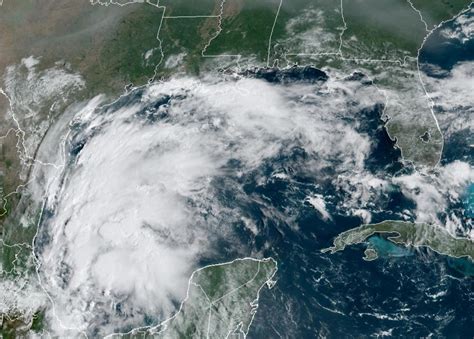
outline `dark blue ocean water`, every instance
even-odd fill
[[[468,38],[462,41],[461,41],[455,37],[448,38],[442,33],[444,28],[461,28],[459,22],[452,20],[443,25],[432,33],[426,41],[421,51],[419,60],[421,64],[425,66],[423,69],[428,75],[435,77],[443,77],[449,74],[455,65],[461,62],[473,60],[474,52],[474,40]],[[471,5],[470,9],[464,13],[464,17],[469,17],[473,15],[474,5]],[[433,72],[434,68],[428,65],[434,65],[439,67],[438,72]]]
[[[258,311],[250,337],[257,338],[281,337],[302,338],[313,338],[319,334],[337,338],[374,336],[385,333],[400,337],[418,337],[425,336],[471,338],[474,334],[473,322],[474,306],[474,264],[466,259],[452,259],[438,255],[428,250],[417,251],[397,246],[379,237],[372,237],[368,242],[378,249],[380,256],[376,261],[367,262],[362,259],[366,245],[353,246],[333,255],[320,253],[320,249],[328,247],[339,233],[361,224],[360,219],[346,216],[344,211],[330,210],[334,217],[332,222],[323,221],[310,206],[299,208],[297,218],[300,229],[296,232],[273,220],[262,220],[265,231],[255,239],[255,244],[271,244],[269,249],[264,251],[266,255],[274,256],[279,262],[278,282],[274,289],[263,293]],[[373,210],[383,209],[387,212],[375,213],[373,223],[391,218],[399,211],[413,208],[412,203],[396,191]],[[277,183],[257,188],[256,192],[270,198],[277,208],[282,206],[281,198],[289,191],[296,192],[304,188],[308,183],[302,182],[300,187],[296,184]],[[380,133],[379,145],[374,148],[379,150],[370,161],[386,161],[387,154],[392,154],[392,168],[398,168],[398,157],[386,135]],[[337,196],[337,192],[326,186],[327,191]],[[255,219],[261,218],[257,213]]]
[[[466,216],[470,218],[474,218],[474,183],[468,187],[464,201],[464,204],[466,212]]]
[[[469,39],[465,35],[461,41],[454,36],[450,38],[442,33],[445,28],[463,30],[459,22],[454,20],[445,24],[441,27],[433,32],[426,41],[420,53],[419,59],[421,67],[425,74],[433,78],[440,79],[448,78],[453,70],[453,68],[461,63],[466,62],[473,61],[474,57],[474,39]],[[446,140],[443,154],[442,163],[445,164],[458,159],[474,165],[474,147],[470,146],[474,144],[474,134],[468,129],[462,129],[457,131]],[[462,17],[471,19],[474,14],[474,5],[471,5],[470,10],[466,11]],[[434,109],[436,114],[441,117],[444,113],[440,108],[435,105]]]
[[[265,220],[259,212],[255,213],[254,218],[260,221],[263,231],[254,242],[256,246],[271,246],[264,254],[276,257],[279,263],[278,282],[273,290],[264,292],[250,337],[259,338],[279,337],[312,338],[320,334],[335,338],[375,336],[385,333],[400,337],[417,337],[430,335],[468,338],[474,335],[472,314],[474,314],[474,280],[471,276],[474,269],[473,263],[463,259],[449,259],[426,250],[418,251],[396,246],[380,237],[373,237],[368,241],[379,250],[380,258],[369,263],[362,259],[366,245],[354,246],[333,255],[320,253],[320,249],[328,247],[339,233],[361,224],[360,219],[346,216],[345,212],[329,207],[330,212],[334,217],[333,221],[325,221],[309,206],[299,208],[295,202],[291,207],[295,209],[299,230],[295,231],[275,220]],[[377,141],[367,166],[374,171],[386,170],[388,176],[400,170],[399,153],[376,119],[367,119],[367,115],[361,115],[360,119],[366,119],[366,129],[374,131],[372,137]],[[274,182],[263,187],[249,186],[249,191],[270,198],[272,206],[283,211],[293,201],[303,200],[305,189],[311,183],[302,178],[298,183]],[[374,212],[374,222],[392,218],[404,209],[413,209],[414,205],[396,190],[373,207]],[[338,193],[334,187],[320,183],[323,193],[338,197]],[[293,199],[283,198],[291,195]]]
[[[215,179],[212,184],[216,191],[216,198],[226,208],[241,211],[255,222],[259,232],[256,236],[241,224],[235,224],[236,238],[219,240],[214,255],[202,260],[201,265],[231,260],[243,256],[271,256],[277,260],[279,267],[276,277],[277,283],[272,290],[264,289],[261,294],[258,312],[249,334],[249,338],[313,338],[317,337],[344,338],[391,335],[397,337],[439,337],[474,338],[474,263],[464,259],[454,259],[439,255],[427,249],[417,250],[396,246],[382,237],[373,237],[365,244],[350,247],[333,255],[321,253],[321,249],[331,246],[334,238],[342,232],[360,225],[361,219],[352,216],[340,205],[348,195],[330,180],[333,169],[329,167],[321,170],[321,175],[308,174],[303,165],[309,156],[304,149],[295,147],[275,158],[267,160],[259,169],[237,176],[230,170],[228,176]],[[358,132],[368,134],[373,142],[371,153],[365,165],[368,172],[388,177],[413,170],[402,166],[399,152],[388,136],[380,119],[383,107],[376,105],[345,119],[357,122]],[[455,41],[444,41],[439,34],[434,34],[421,54],[423,64],[437,64],[446,74],[431,74],[437,77],[446,76],[457,62],[473,59],[472,47],[458,46]],[[415,209],[414,203],[403,195],[396,186],[368,207],[372,213],[372,223],[390,219],[400,219],[403,211]],[[472,156],[459,148],[464,139],[455,134],[447,141],[443,156],[443,164]],[[318,192],[327,198],[327,208],[333,219],[325,220],[308,204],[304,203],[305,197]],[[307,81],[314,73],[319,78],[309,84],[325,80],[321,73],[310,70],[299,74],[271,74],[271,80],[278,79],[276,86],[284,86],[284,81]],[[151,123],[167,119],[166,110],[155,109],[169,102],[170,97],[164,97],[139,115]],[[133,95],[125,96],[107,109],[113,111],[122,106],[132,104],[141,94],[139,90]],[[472,219],[474,186],[467,187],[463,206],[471,214],[464,216]],[[363,261],[363,251],[369,245],[378,249],[379,257],[376,261]],[[276,171],[291,174],[291,180],[275,178],[262,182],[261,177],[271,178]],[[86,140],[73,140],[72,155],[80,150]],[[235,160],[228,164],[229,169],[239,169],[239,161]],[[242,199],[235,195],[235,186],[242,187]]]
[[[324,337],[343,338],[391,335],[398,337],[425,337],[474,338],[474,263],[466,259],[454,259],[436,254],[429,250],[415,250],[397,246],[380,237],[372,237],[368,242],[379,250],[380,256],[376,261],[367,262],[362,259],[366,245],[353,246],[333,255],[320,253],[320,249],[328,247],[339,233],[359,225],[361,221],[330,205],[329,209],[335,219],[326,222],[309,206],[291,206],[297,210],[295,217],[300,228],[296,231],[275,220],[266,220],[255,206],[255,219],[260,221],[262,232],[254,241],[255,246],[270,247],[263,252],[279,261],[278,282],[273,290],[261,294],[260,306],[250,333],[250,338],[274,338],[278,337],[305,338]],[[457,62],[474,60],[474,39],[463,43],[454,39],[446,39],[436,32],[427,42],[421,54],[421,61],[428,76],[439,77],[447,76]],[[372,118],[370,112],[362,112],[358,118],[372,138],[377,141],[367,165],[372,172],[384,171],[391,176],[401,169],[398,153],[377,119]],[[249,192],[270,198],[271,204],[283,211],[283,206],[303,196],[293,192],[302,192],[314,182],[307,182],[303,176],[298,183],[273,182],[263,187],[249,185]],[[414,209],[412,203],[396,190],[372,209],[375,211],[372,222],[376,222],[395,217],[404,209]],[[474,160],[472,150],[466,143],[466,130],[447,138],[443,158],[443,165],[461,159],[472,164]],[[474,218],[474,183],[466,188],[466,196],[464,200],[465,218]],[[332,195],[339,199],[344,199],[329,183],[318,183],[324,195]],[[433,68],[426,65],[433,64],[441,68],[443,72],[429,73]],[[298,196],[293,199],[281,198],[290,196]]]

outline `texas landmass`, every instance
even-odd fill
[[[88,100],[97,95],[107,95],[111,101],[130,88],[178,74],[196,76],[225,69],[284,68],[296,65],[321,67],[330,74],[337,73],[343,77],[358,70],[373,80],[373,84],[383,97],[384,112],[380,119],[385,121],[387,131],[401,151],[403,158],[418,165],[435,166],[439,161],[443,147],[443,136],[432,110],[433,103],[427,96],[419,75],[418,53],[434,28],[465,10],[471,2],[466,0],[452,0],[435,3],[425,0],[367,0],[363,2],[320,0],[301,0],[288,2],[276,0],[245,1],[241,0],[191,2],[187,1],[117,1],[109,0],[15,1],[5,0],[0,8],[0,90],[1,129],[0,180],[5,207],[0,214],[0,220],[7,219],[19,203],[21,192],[16,189],[26,182],[39,145],[47,130],[63,111],[74,103]],[[34,97],[23,96],[29,91],[34,91]],[[59,83],[50,78],[62,75]],[[52,91],[48,86],[52,84],[58,85]]]
[[[33,278],[34,267],[31,248],[36,230],[36,220],[24,220],[23,211],[31,204],[23,185],[34,179],[29,171],[36,158],[36,151],[49,128],[67,108],[80,102],[85,102],[98,95],[104,95],[111,101],[133,86],[138,86],[179,74],[197,76],[226,69],[277,68],[312,65],[333,74],[347,75],[357,70],[370,77],[384,96],[384,116],[387,132],[401,150],[405,160],[421,166],[436,167],[443,147],[443,138],[419,75],[418,53],[433,30],[444,21],[455,17],[469,6],[470,1],[462,0],[431,1],[427,0],[368,0],[363,3],[354,1],[308,0],[287,1],[271,0],[204,0],[200,2],[181,0],[142,1],[36,0],[3,0],[0,10],[0,197],[4,202],[0,209],[0,235],[2,254],[2,268],[15,268],[2,271],[2,278],[11,279],[11,271],[17,274],[12,280],[19,286],[30,286],[24,283]],[[42,309],[19,325],[14,320],[22,316],[21,311],[10,316],[4,334],[11,333],[11,327],[20,326],[41,331]],[[422,244],[411,227],[397,225],[398,229],[408,230],[405,239],[400,233],[400,239]],[[23,258],[12,255],[19,248],[28,252]],[[458,252],[442,247],[439,251],[456,256]],[[387,17],[386,6],[393,9]],[[444,234],[438,239],[450,240]],[[429,248],[440,246],[429,242]],[[434,240],[441,235],[434,231]],[[429,225],[420,228],[429,230]]]

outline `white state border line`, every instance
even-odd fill
[[[275,17],[271,31],[268,41],[267,60],[267,64],[266,62],[267,67],[269,67],[271,51],[272,49],[272,39],[275,27],[276,27],[277,22],[279,15],[283,2],[283,0],[280,0],[280,2]]]
[[[217,38],[220,34],[222,31],[222,24],[224,11],[224,7],[226,2],[226,0],[222,0],[220,4],[219,13],[217,17],[218,17],[218,25],[216,33],[211,37],[205,45],[202,51],[201,52],[201,56],[204,57],[211,57],[213,56],[209,56],[205,55],[205,54],[207,50],[210,46],[213,40]]]
[[[100,5],[104,6],[115,5],[122,7],[123,6],[137,4],[148,4],[163,10],[160,22],[156,36],[159,46],[158,46],[161,56],[160,61],[155,66],[153,76],[149,79],[149,83],[155,81],[157,78],[159,68],[163,62],[165,56],[160,35],[164,19],[187,19],[210,18],[218,19],[218,27],[217,31],[206,44],[201,52],[201,56],[206,58],[229,57],[233,57],[237,58],[237,64],[242,55],[205,55],[205,52],[214,39],[218,37],[222,30],[222,23],[224,7],[226,0],[221,0],[220,7],[218,15],[195,15],[191,16],[183,15],[166,15],[167,10],[167,6],[161,5],[160,0],[154,0],[157,2],[153,4],[152,0],[131,0],[127,2],[121,3],[114,0],[102,1],[104,0],[90,0],[90,5]]]
[[[415,12],[417,12],[419,16],[421,21],[425,26],[425,29],[428,33],[429,31],[428,25],[427,23],[424,19],[422,14],[420,10],[416,8],[412,2],[412,0],[407,0],[407,1]]]
[[[4,96],[8,100],[9,106],[8,111],[14,122],[17,127],[16,132],[18,139],[17,146],[16,144],[18,155],[20,160],[26,163],[30,162],[30,161],[34,163],[38,163],[45,166],[52,166],[58,170],[61,166],[56,164],[50,163],[45,163],[41,161],[36,159],[32,156],[28,154],[27,148],[25,144],[26,143],[25,138],[26,132],[22,129],[18,119],[15,114],[14,106],[12,100],[2,87],[0,87],[0,94]],[[23,149],[23,153],[20,149],[19,143],[21,143]]]
[[[339,53],[342,58],[343,56],[342,52],[343,40],[343,36],[348,27],[345,19],[344,14],[343,0],[340,0],[340,11],[341,17],[343,24],[343,28],[339,35],[340,43],[338,50]]]
[[[217,15],[202,15],[188,16],[181,15],[177,16],[163,16],[164,19],[188,19],[205,18],[219,18],[219,16]]]
[[[160,1],[158,0],[156,4],[151,2],[151,0],[133,0],[123,3],[118,3],[117,1],[111,0],[105,2],[100,0],[90,0],[91,5],[100,5],[107,6],[112,5],[123,6],[137,4],[149,4],[158,8],[163,9],[163,12],[157,34],[157,38],[161,55],[161,58],[155,67],[154,75],[150,80],[150,82],[157,78],[158,69],[165,57],[162,46],[162,42],[160,35],[162,24],[164,19],[185,19],[210,18],[219,19],[217,31],[208,41],[201,52],[201,56],[205,58],[237,58],[236,62],[239,66],[239,61],[243,58],[242,54],[217,54],[213,55],[205,53],[212,43],[219,35],[222,31],[223,14],[225,6],[227,0],[221,0],[220,7],[218,15],[203,15],[187,16],[185,15],[171,16],[166,15],[167,7],[164,5],[160,5]],[[339,9],[343,26],[339,35],[339,46],[337,52],[301,53],[285,53],[284,58],[291,56],[313,57],[330,55],[339,56],[344,61],[369,62],[396,63],[402,66],[406,65],[407,59],[416,57],[405,56],[403,60],[397,59],[379,59],[367,58],[363,59],[353,58],[344,58],[342,51],[343,41],[343,36],[348,27],[344,15],[343,0],[340,0]],[[284,0],[280,0],[275,17],[270,35],[268,40],[267,57],[266,65],[270,68],[270,58],[272,46],[271,44],[273,35]],[[414,11],[420,12],[413,6],[410,4]],[[421,21],[426,24],[419,12]],[[412,0],[406,0],[409,2]]]
[[[428,32],[428,25],[424,19],[420,10],[415,7],[411,0],[406,0],[413,11],[417,13],[428,34],[425,36],[421,45],[417,52],[416,61],[419,80],[424,93],[429,103],[428,108],[442,139],[441,149],[439,153],[439,157],[434,167],[438,166],[441,160],[442,154],[444,147],[444,135],[438,121],[433,109],[434,103],[429,95],[423,82],[419,62],[419,58],[420,52],[426,40],[431,34],[436,29],[446,22],[452,20],[469,9],[470,5],[465,8],[448,20],[443,21]],[[345,58],[342,52],[343,40],[344,34],[348,27],[344,15],[344,11],[343,0],[340,0],[340,11],[343,27],[339,35],[339,47],[337,52],[324,52],[313,54],[285,54],[284,59],[291,55],[300,56],[319,56],[332,55],[337,56],[344,61],[349,61],[369,63],[375,62],[399,64],[401,66],[406,66],[407,60],[416,58],[411,56],[404,56],[403,59],[377,59],[367,58],[363,59],[353,58]],[[222,0],[220,12],[219,16],[218,29],[216,33],[208,42],[201,53],[203,57],[216,58],[237,58],[237,65],[240,69],[239,62],[243,56],[240,54],[205,55],[205,52],[214,40],[219,36],[222,31],[222,24],[224,7],[226,0]],[[275,18],[268,42],[267,57],[266,66],[270,66],[271,45],[273,34],[279,15],[283,0],[280,0],[279,6]],[[376,87],[385,98],[385,102],[383,114],[389,118],[386,114],[386,107],[389,101],[386,91]],[[397,142],[396,145],[401,151],[403,160],[411,162],[403,157],[403,150]]]
[[[250,260],[259,263],[264,262],[271,261],[275,264],[275,268],[272,274],[262,285],[257,292],[257,298],[251,303],[254,304],[259,300],[261,289],[266,286],[270,289],[274,288],[275,282],[273,279],[278,270],[278,266],[277,262],[273,257],[269,257],[261,259],[257,259],[250,257],[245,257],[243,258],[238,258],[231,261],[222,263],[207,265],[197,269],[192,273],[188,281],[188,285],[186,295],[182,301],[179,308],[175,313],[175,314],[154,326],[144,326],[135,328],[127,332],[112,333],[104,337],[105,339],[109,338],[120,337],[134,334],[138,331],[149,331],[153,334],[160,334],[168,329],[167,324],[178,316],[182,311],[186,303],[190,296],[190,285],[198,286],[193,281],[194,275],[199,272],[206,269],[219,266],[230,265],[238,261]],[[249,328],[253,321],[255,314],[254,313],[250,322],[249,323]],[[247,333],[244,333],[245,336]]]
[[[430,108],[439,129],[440,130],[438,121],[434,113],[433,108],[434,102],[427,92],[424,84],[422,80],[421,71],[419,65],[419,54],[427,39],[433,32],[444,24],[455,19],[459,16],[468,11],[474,2],[473,0],[468,6],[450,18],[441,22],[429,31],[418,51],[417,60],[419,79],[425,92],[425,94],[432,105]],[[42,218],[46,201],[44,199],[37,225],[37,230],[32,242],[32,251],[36,264],[36,271],[39,283],[52,304],[54,315],[64,329],[69,329],[78,331],[87,337],[85,333],[76,328],[67,328],[63,326],[56,314],[54,301],[41,282],[39,271],[41,264],[35,257],[34,244],[38,234],[39,224]],[[155,67],[154,77],[149,80],[153,81],[156,77],[158,69],[164,58],[162,46],[162,42],[159,35],[160,35],[163,19],[167,18],[171,19],[176,18],[183,19],[192,17],[182,16],[166,16],[166,6],[160,6],[159,0],[155,3],[150,0],[146,0],[147,4],[163,9],[163,13],[157,34],[157,39],[162,57],[160,61]],[[137,0],[124,3],[118,3],[112,0],[106,3],[100,1],[90,0],[90,5],[114,5],[123,6],[136,3],[141,4],[145,3],[143,0]],[[22,143],[25,150],[24,139],[25,132],[20,128],[17,120],[12,113],[12,118],[20,129],[10,129],[5,136],[0,137],[1,139],[7,136],[12,130],[16,132],[17,136],[21,133],[23,141]],[[220,30],[216,36],[211,41],[216,38],[222,29],[222,13],[224,4],[226,0],[222,0],[221,7],[221,14],[217,16],[207,16],[205,17],[219,18],[219,26]],[[342,37],[347,27],[343,13],[343,0],[341,0],[341,16],[345,26],[343,30],[340,34],[340,44],[342,44]],[[419,14],[421,22],[423,22],[427,28],[427,24],[420,11],[413,6],[411,0],[407,0],[411,7]],[[214,56],[208,55],[204,55],[204,49],[201,56],[206,57],[236,57],[241,58],[241,55],[218,55]],[[391,62],[402,63],[398,60],[379,60],[369,59],[364,62]],[[38,162],[42,165],[50,165],[58,169],[64,165],[59,165],[46,163],[42,163],[34,159],[33,161]],[[315,56],[322,55],[341,55],[341,49],[338,53],[322,53],[314,54]],[[17,193],[18,188],[28,185],[30,181],[27,184],[19,185],[15,191],[6,195],[8,196]],[[385,91],[377,88],[385,97],[387,105],[388,99]],[[0,93],[6,96],[9,101],[11,100],[0,87]],[[0,0],[0,6],[3,6],[3,0]],[[134,89],[145,86],[135,86]],[[118,100],[127,93],[123,93]],[[276,16],[274,24],[276,24],[277,18]],[[31,181],[36,180],[36,178],[32,178]],[[202,16],[193,16],[197,18]],[[385,115],[385,107],[383,113]],[[281,0],[280,7],[283,1]],[[272,41],[270,36],[269,41]],[[16,148],[19,148],[18,143]],[[269,60],[266,61],[268,65]]]
[[[441,135],[442,139],[442,144],[439,158],[435,166],[438,166],[441,160],[445,146],[445,142],[444,135],[442,131],[435,113],[434,110],[435,103],[427,91],[426,86],[422,78],[422,73],[420,65],[420,55],[421,51],[429,37],[439,28],[446,23],[454,20],[458,17],[468,12],[473,5],[474,1],[471,1],[471,3],[458,13],[449,19],[443,21],[431,29],[428,33],[424,38],[422,43],[418,50],[417,56],[416,60],[419,80],[426,97],[430,105],[429,109],[436,124],[438,130]]]

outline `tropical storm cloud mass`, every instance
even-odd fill
[[[237,233],[243,231],[259,234],[260,224],[246,209],[254,204],[265,214],[292,229],[299,229],[287,206],[276,214],[262,195],[247,191],[246,185],[264,186],[273,181],[291,181],[301,175],[319,183],[304,189],[308,197],[287,195],[287,205],[301,208],[308,200],[325,220],[331,219],[331,211],[341,209],[347,214],[371,220],[370,210],[378,212],[371,202],[376,198],[381,200],[392,191],[399,190],[416,204],[414,215],[405,215],[416,220],[432,222],[443,216],[456,224],[454,230],[464,230],[456,216],[446,215],[449,201],[457,199],[464,186],[474,175],[468,164],[459,161],[441,169],[434,179],[428,179],[421,174],[400,174],[386,180],[378,171],[367,170],[367,161],[375,146],[356,116],[366,109],[376,119],[376,108],[383,99],[370,88],[355,81],[330,81],[313,84],[274,85],[262,80],[241,78],[219,81],[211,78],[201,82],[191,78],[176,79],[132,91],[111,104],[104,104],[101,96],[73,110],[54,126],[39,153],[42,162],[52,162],[55,166],[36,166],[35,171],[46,191],[37,191],[38,203],[45,202],[36,242],[40,268],[39,277],[47,293],[54,301],[55,308],[51,315],[56,331],[65,335],[71,331],[111,333],[118,324],[134,324],[148,314],[153,314],[157,322],[171,312],[185,295],[190,274],[204,260],[220,249],[215,244],[232,243],[236,253],[247,253],[249,245]],[[335,196],[323,195],[322,185],[328,185],[343,198],[338,204]]]
[[[0,6],[0,59],[0,196],[4,201],[0,214],[0,331],[5,337],[112,338],[145,337],[172,338],[242,338],[385,337],[472,337],[474,257],[473,66],[472,3],[432,4],[422,0],[300,1],[203,1],[199,7],[179,1],[69,1],[20,4],[5,0]]]
[[[370,141],[341,119],[348,105],[340,93],[344,87],[335,83],[325,88],[303,85],[275,87],[261,80],[248,79],[232,80],[225,83],[201,82],[186,78],[176,79],[132,92],[110,105],[100,106],[101,100],[97,98],[75,113],[62,129],[65,143],[52,158],[65,160],[58,168],[44,173],[46,192],[45,216],[37,239],[45,239],[40,252],[42,282],[52,289],[47,291],[55,298],[60,327],[84,330],[91,326],[102,325],[96,314],[110,315],[111,304],[122,304],[120,316],[126,318],[148,313],[165,316],[184,295],[190,274],[198,265],[199,259],[217,250],[212,244],[236,238],[234,229],[246,213],[240,205],[250,204],[253,198],[245,192],[243,179],[249,172],[262,177],[258,180],[269,180],[263,172],[266,162],[278,157],[286,157],[299,150],[312,156],[293,170],[314,176],[334,159],[341,163],[335,168],[339,173],[364,172],[364,160],[370,149]],[[315,90],[327,91],[332,100],[321,100],[311,92]],[[234,201],[229,202],[218,193],[224,188]],[[352,85],[351,91],[366,91],[363,87]],[[86,311],[92,306],[94,310],[88,317]],[[332,113],[327,113],[328,105],[332,105]],[[325,105],[325,113],[317,107]]]

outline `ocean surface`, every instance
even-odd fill
[[[330,246],[334,237],[346,230],[360,225],[360,219],[346,216],[345,211],[333,208],[338,199],[344,199],[331,186],[320,183],[321,194],[334,196],[335,204],[327,206],[334,220],[322,220],[319,214],[309,206],[301,206],[297,212],[298,230],[289,229],[283,225],[266,221],[264,231],[254,242],[266,247],[265,254],[276,258],[279,263],[278,282],[273,290],[262,292],[259,309],[249,336],[253,338],[312,338],[317,337],[342,338],[392,335],[396,337],[441,337],[474,338],[474,263],[466,259],[455,259],[438,255],[427,249],[417,250],[396,246],[380,237],[371,237],[368,242],[379,251],[379,258],[370,262],[362,260],[366,245],[355,245],[333,255],[319,253],[320,249]],[[436,32],[428,40],[420,56],[421,63],[435,65],[443,71],[430,73],[433,67],[423,67],[427,75],[438,78],[447,77],[457,63],[474,60],[474,39],[462,42],[455,39],[449,39]],[[358,118],[376,143],[366,166],[374,171],[384,170],[390,176],[401,170],[400,155],[396,150],[376,117],[379,112],[376,108],[374,112],[362,112]],[[446,140],[442,163],[447,164],[459,159],[474,164],[471,131],[459,131]],[[297,183],[276,182],[259,188],[250,185],[248,189],[270,199],[275,208],[281,208],[288,202],[281,198],[304,189],[308,185],[315,184],[302,179]],[[413,209],[413,204],[395,189],[389,195],[372,207],[372,223],[396,217],[400,211]],[[453,206],[453,208],[464,208],[464,219],[474,218],[474,183],[467,187],[463,206]],[[441,29],[456,24],[448,21]],[[255,219],[261,217],[255,212]]]
[[[273,258],[278,262],[277,282],[272,290],[263,289],[260,295],[259,306],[248,338],[303,338],[326,337],[333,338],[393,336],[398,337],[443,337],[474,338],[474,263],[465,259],[454,259],[439,255],[428,249],[414,249],[397,246],[382,237],[372,236],[366,244],[351,246],[335,254],[321,253],[321,249],[331,246],[334,238],[340,233],[360,225],[363,221],[349,212],[344,203],[349,195],[330,179],[337,175],[332,166],[323,167],[318,175],[308,172],[303,165],[310,157],[303,147],[294,147],[289,151],[267,160],[255,170],[235,175],[240,170],[238,159],[227,164],[230,174],[213,180],[215,195],[223,207],[244,212],[256,227],[253,232],[241,222],[231,226],[237,230],[235,239],[222,239],[213,255],[202,259],[200,264],[205,265],[232,260],[244,253]],[[383,106],[375,106],[341,117],[356,127],[357,133],[369,136],[373,144],[365,163],[367,173],[389,177],[413,172],[412,168],[402,166],[400,153],[388,136],[380,119]],[[443,71],[431,72],[434,67],[423,67],[428,77],[445,78],[457,63],[472,60],[474,41],[464,42],[444,38],[439,34],[432,34],[420,56],[422,64],[435,65]],[[364,207],[370,214],[373,223],[389,219],[399,219],[416,208],[414,202],[407,198],[397,186],[393,186],[375,201]],[[283,86],[294,81],[303,81],[311,84],[328,80],[323,72],[311,68],[303,71],[296,69],[286,74],[244,74]],[[446,141],[442,162],[444,166],[459,159],[473,163],[472,148],[466,147],[465,130],[450,136]],[[461,204],[451,206],[465,219],[472,218],[474,213],[474,183],[466,188],[466,195]],[[147,119],[149,123],[167,119],[166,110],[158,109],[167,104],[171,97],[164,96],[138,118]],[[307,201],[307,197],[315,194],[324,197],[329,218],[321,214]],[[112,111],[134,103],[142,93],[123,97],[108,109]],[[363,260],[364,249],[369,245],[377,249],[380,258],[369,262]],[[74,139],[70,154],[72,160],[80,152],[86,141]],[[231,184],[241,187],[245,197],[236,196]]]
[[[264,292],[261,297],[260,305],[250,336],[255,338],[276,337],[291,337],[310,338],[318,334],[335,338],[385,335],[417,337],[433,335],[468,338],[473,336],[474,292],[473,263],[465,259],[452,259],[435,254],[428,250],[414,250],[394,245],[380,237],[371,237],[369,243],[379,251],[379,258],[370,262],[362,260],[366,245],[355,245],[333,255],[320,253],[321,249],[330,246],[334,237],[346,230],[360,225],[360,219],[346,216],[344,211],[327,207],[333,216],[333,221],[322,220],[317,212],[309,206],[303,206],[297,211],[298,231],[267,221],[265,230],[254,242],[270,248],[264,251],[266,255],[274,257],[279,263],[278,282],[273,290]],[[376,168],[386,167],[388,176],[400,169],[398,152],[394,151],[392,142],[380,127],[374,137],[378,142],[369,161]],[[372,223],[394,218],[403,210],[413,208],[413,203],[405,198],[399,191],[395,190],[382,201],[376,202],[377,206],[373,206]],[[256,193],[269,197],[276,208],[280,208],[286,203],[281,197],[313,183],[302,181],[292,185],[282,182],[256,188]],[[334,196],[334,200],[343,199],[330,187],[321,186],[324,194]],[[375,118],[368,126],[376,124]]]

